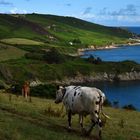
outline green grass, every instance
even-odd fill
[[[14,45],[44,45],[44,43],[37,41],[32,40],[23,38],[9,38],[5,39],[1,39],[0,41],[3,43]]]
[[[14,38],[21,38],[28,39],[40,42],[44,42],[49,44],[49,46],[55,46],[57,49],[57,46],[60,50],[64,50],[68,52],[72,52],[72,50],[83,47],[87,47],[91,45],[95,45],[99,47],[104,45],[108,45],[113,43],[120,44],[128,42],[128,38],[132,36],[131,33],[128,32],[119,28],[115,28],[107,27],[92,23],[88,22],[78,19],[70,17],[57,16],[53,15],[44,15],[38,14],[16,15],[0,14],[0,23],[1,21],[0,30],[0,38],[4,40],[8,38],[13,38],[13,41],[11,39],[9,43],[19,44],[18,42],[24,43],[24,42],[16,40]],[[70,45],[69,42],[77,38],[81,40],[81,44]],[[53,39],[49,38],[53,36]],[[31,42],[29,44],[33,43],[34,44],[35,43]]]
[[[42,39],[46,38],[46,35],[41,35],[39,32],[35,31],[35,27],[32,27],[35,25],[27,21],[22,19],[23,18],[18,18],[11,15],[5,14],[0,14],[0,37],[1,39],[10,38],[24,38],[31,39],[35,40]],[[37,29],[39,30],[43,30],[41,29],[40,29],[37,25]]]
[[[53,82],[57,80],[61,81],[66,80],[73,78],[74,79],[79,77],[84,79],[84,77],[86,78],[98,75],[98,74],[103,75],[104,75],[105,71],[108,74],[120,74],[124,73],[129,72],[133,69],[137,72],[139,72],[140,70],[140,65],[134,62],[129,61],[119,62],[103,62],[99,64],[96,64],[90,63],[87,61],[83,59],[77,58],[67,58],[65,62],[57,64],[53,63],[54,64],[47,64],[45,60],[31,59],[26,59],[24,56],[23,58],[14,60],[9,60],[4,62],[0,64],[1,67],[5,69],[5,71],[9,70],[10,75],[12,75],[13,79],[10,80],[18,81],[22,80],[22,81],[26,80],[30,80],[30,78],[36,78],[42,81],[43,82]],[[5,72],[4,74],[3,72],[4,77],[7,77]],[[40,58],[40,56],[35,54],[35,56]]]
[[[12,46],[6,45],[0,43],[0,49],[1,47],[0,52],[0,61],[4,61],[12,59],[18,59],[22,57],[23,57],[26,52],[22,50]]]
[[[96,45],[100,46],[105,45],[111,44],[112,42],[115,43],[119,44],[126,42],[127,40],[131,35],[131,33],[129,33],[125,30],[122,30],[118,28],[115,28],[107,27],[92,23],[88,22],[78,19],[70,17],[57,16],[47,15],[33,14],[29,14],[24,17],[27,19],[42,25],[45,28],[50,32],[56,36],[62,41],[64,41],[68,46],[69,41],[70,41],[76,38],[80,38],[80,39],[83,44]]]
[[[32,97],[32,102],[28,102],[21,96],[17,97],[14,95],[12,95],[12,99],[13,100],[9,101],[9,94],[1,92],[0,95],[0,138],[6,140],[40,140],[44,139],[61,140],[86,140],[93,139],[96,134],[96,128],[94,128],[90,137],[81,136],[80,128],[78,122],[78,116],[73,116],[72,121],[72,131],[68,133],[67,126],[67,117],[64,108],[62,112],[62,105],[60,104],[58,105],[54,104],[54,100],[43,99]],[[104,107],[104,111],[112,118],[106,122],[103,128],[103,140],[131,140],[140,139],[140,113],[135,111],[128,111],[121,109],[115,109],[108,107]],[[86,117],[84,120],[84,124],[87,126],[90,122],[90,118]]]

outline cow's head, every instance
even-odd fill
[[[56,96],[55,103],[58,104],[58,103],[62,102],[64,95],[66,91],[65,87],[61,86],[59,86],[57,87]]]

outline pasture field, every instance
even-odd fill
[[[3,61],[9,60],[12,59],[18,59],[24,56],[26,52],[27,51],[22,50],[12,46],[6,45],[0,43],[0,62]]]
[[[75,114],[72,119],[72,128],[71,132],[68,132],[67,127],[67,119],[66,114],[63,107],[62,109],[62,104],[56,105],[53,100],[49,99],[44,99],[32,97],[31,102],[27,101],[21,96],[17,97],[18,96],[8,94],[1,90],[0,97],[0,139],[3,140],[60,140],[92,140],[96,139],[95,134],[96,136],[96,128],[94,128],[90,136],[86,137],[81,134],[80,129],[78,122],[78,118]],[[128,111],[121,109],[115,109],[108,107],[104,107],[104,111],[112,118],[110,120],[106,120],[106,122],[103,128],[103,132],[102,137],[103,140],[140,140],[140,113],[135,111]],[[87,126],[90,122],[89,116],[84,119],[84,124]],[[105,118],[104,121],[105,122]]]
[[[1,39],[0,41],[7,44],[16,45],[41,45],[45,44],[41,42],[28,39],[20,38],[9,38],[5,39]]]

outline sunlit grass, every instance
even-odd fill
[[[23,57],[26,52],[22,50],[15,47],[6,45],[0,44],[0,47],[2,47],[2,49],[0,49],[0,61],[3,61],[13,59],[17,59]]]
[[[10,38],[6,39],[2,39],[0,40],[1,42],[13,45],[43,45],[44,43],[37,41],[32,40],[23,38]]]
[[[12,95],[12,99],[13,100],[9,101],[9,94],[5,93],[0,93],[0,134],[2,139],[6,139],[29,140],[39,140],[43,139],[66,140],[64,139],[72,140],[76,140],[93,139],[96,134],[96,127],[94,128],[92,133],[90,137],[81,136],[80,127],[78,123],[78,115],[72,117],[72,131],[68,133],[67,126],[67,117],[64,108],[62,108],[62,104],[56,105],[53,100],[43,99],[32,97],[32,102],[27,101],[21,96],[17,97],[14,95]],[[131,140],[140,139],[140,113],[135,111],[128,111],[121,109],[115,109],[107,107],[104,107],[104,112],[109,115],[111,119],[106,121],[105,125],[103,128],[103,140]],[[90,122],[90,118],[86,117],[84,120],[84,123],[87,127]]]

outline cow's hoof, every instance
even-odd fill
[[[71,127],[68,127],[68,132],[71,132],[72,131]]]
[[[86,135],[87,132],[85,128],[83,128],[81,129],[82,135]]]
[[[89,131],[88,129],[85,133],[85,136],[89,136],[91,133],[90,129]]]
[[[99,140],[103,139],[102,138],[102,135],[100,130],[99,132]]]
[[[84,127],[81,132],[82,132],[82,136],[86,136],[86,137],[90,135],[90,133],[91,132],[87,131]]]

